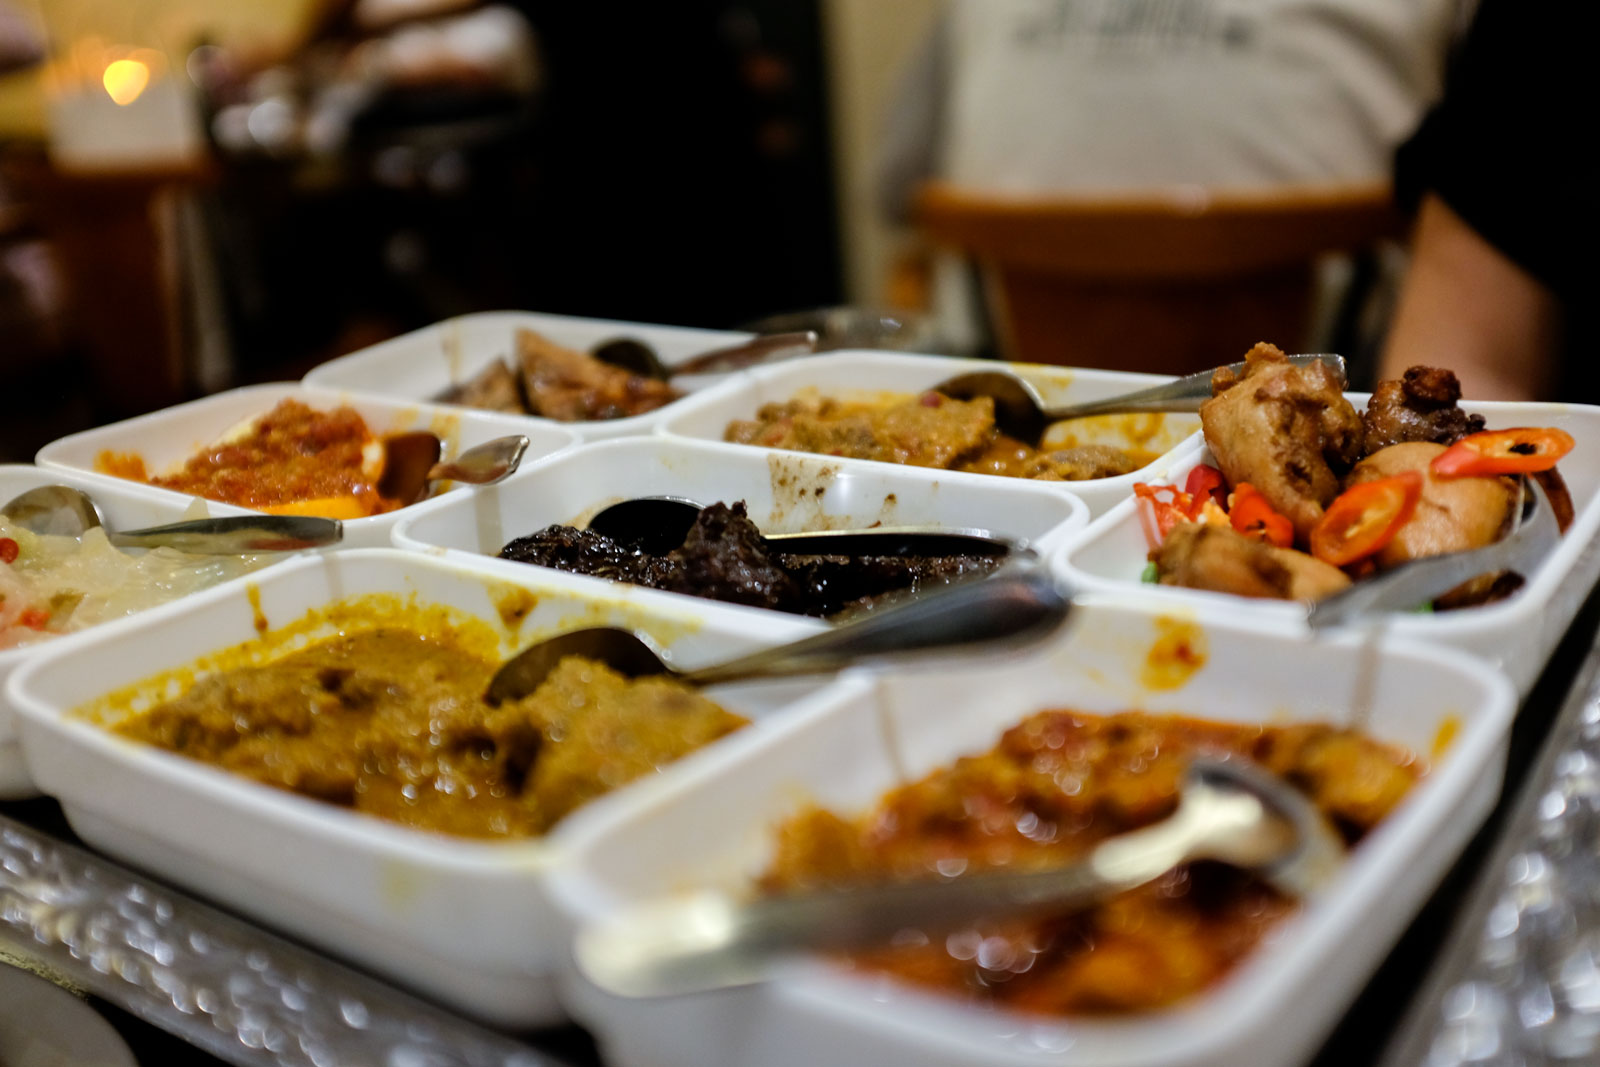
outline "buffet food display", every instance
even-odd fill
[[[173,507],[322,515],[347,521],[347,546],[264,568],[269,558],[116,551],[100,532],[44,536],[0,520],[0,652],[8,653],[0,735],[87,843],[472,1016],[518,1029],[575,1019],[593,1028],[610,1065],[760,1063],[781,1047],[839,1066],[906,1061],[965,1067],[1037,1062],[1076,1064],[1296,1063],[1308,1056],[1482,820],[1496,794],[1516,688],[1529,684],[1600,571],[1585,549],[1600,529],[1600,408],[1465,403],[1448,369],[1417,367],[1362,401],[1318,361],[1300,369],[1261,344],[1198,413],[1057,424],[1036,447],[999,431],[992,399],[954,400],[932,386],[974,366],[930,357],[847,352],[758,368],[683,390],[599,363],[585,352],[618,324],[485,316],[466,355],[447,324],[340,362],[323,377],[392,378],[391,398],[305,385],[245,389],[62,440],[41,451],[39,473],[79,471]],[[1042,918],[994,914],[946,933],[906,929],[885,943],[781,964],[759,985],[684,1002],[625,1000],[573,969],[573,936],[617,909],[709,885],[747,897],[1068,865],[1099,843],[1171,816],[1185,767],[1200,755],[1249,759],[1309,798],[1350,849],[1327,888],[1293,900],[1260,876],[1215,860],[1182,864],[1148,885]],[[511,654],[546,636],[597,625],[642,632],[676,668],[802,637],[859,611],[882,612],[1007,566],[1050,567],[1081,596],[1068,626],[1020,655],[709,690],[571,655],[521,699],[491,702],[488,681]],[[1303,605],[1420,558],[1496,543],[1512,528],[1527,479],[1537,479],[1566,536],[1526,575],[1485,574],[1392,624],[1383,644],[1283,625]],[[387,435],[424,428],[452,453],[512,431],[536,438],[524,469],[497,486],[402,502],[379,492]],[[772,535],[877,526],[981,530],[1032,548],[1018,557],[796,554]],[[655,553],[586,528],[606,504],[646,495],[677,495],[703,505],[683,543]],[[1141,375],[1018,367],[1056,404],[1151,384]],[[739,337],[662,331],[674,360]],[[635,436],[579,445],[588,425]],[[1497,672],[1441,645],[1496,653]],[[1289,1004],[1318,1003],[1276,1032]]]

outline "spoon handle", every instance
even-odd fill
[[[689,684],[706,685],[755,677],[829,673],[864,659],[903,653],[1026,644],[1053,632],[1066,616],[1071,601],[1043,568],[1022,568],[963,583],[904,605],[802,640],[683,675]]]
[[[1358,582],[1311,605],[1307,618],[1310,628],[1320,630],[1349,623],[1386,611],[1407,611],[1428,603],[1469,579],[1509,569],[1527,577],[1554,548],[1562,536],[1549,501],[1535,480],[1522,480],[1523,493],[1531,493],[1520,506],[1534,508],[1504,539],[1484,547],[1412,560],[1382,574]]]
[[[1221,367],[1189,374],[1164,384],[1106,399],[1047,410],[1044,414],[1047,422],[1100,414],[1138,412],[1196,412],[1205,400],[1211,398],[1213,377],[1218,371],[1226,369],[1236,375],[1244,373],[1246,364],[1242,361]],[[1346,381],[1344,357],[1332,354],[1289,355],[1289,363],[1303,367],[1319,361],[1328,364],[1339,376],[1342,385]]]
[[[170,547],[194,554],[229,555],[263,552],[292,551],[335,544],[342,540],[342,523],[337,520],[305,516],[251,515],[201,519],[129,531],[107,532],[108,539],[114,546],[145,548]]]
[[[1237,796],[1223,795],[1215,806],[1207,803],[1211,790],[1193,798],[1186,796],[1178,808],[1163,820],[1101,841],[1076,862],[1044,870],[990,872],[851,888],[804,891],[741,902],[714,890],[626,908],[580,931],[574,947],[577,963],[587,978],[612,993],[632,997],[697,992],[745,984],[765,978],[776,956],[883,941],[909,928],[934,937],[981,917],[1002,915],[1012,919],[1069,911],[1151,881],[1186,860],[1210,853],[1206,845],[1222,822],[1226,834]],[[1246,798],[1248,810],[1261,812],[1253,800]],[[1197,760],[1197,766],[1216,767],[1213,761]]]
[[[740,369],[760,363],[816,352],[819,337],[814,331],[762,335],[739,344],[706,352],[668,369],[671,376]]]

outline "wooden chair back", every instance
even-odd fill
[[[1311,321],[1315,264],[1324,254],[1361,251],[1404,232],[1386,181],[1351,185],[1289,187],[1258,191],[1231,191],[1184,187],[1149,194],[1059,195],[1037,198],[1006,197],[934,182],[923,187],[917,199],[916,224],[930,242],[963,253],[982,269],[990,314],[1004,357],[1023,361],[1182,374],[1238,359],[1257,341],[1269,340],[1288,350],[1303,350]]]

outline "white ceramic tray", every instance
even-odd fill
[[[1557,548],[1519,591],[1507,600],[1484,606],[1434,614],[1395,614],[1383,621],[1384,634],[1462,648],[1505,670],[1521,693],[1527,693],[1600,574],[1600,546],[1592,546],[1600,526],[1600,407],[1581,405],[1463,401],[1462,409],[1485,415],[1489,429],[1523,426],[1559,426],[1573,435],[1578,447],[1558,465],[1574,501],[1575,520]],[[1057,572],[1076,588],[1136,593],[1234,617],[1246,616],[1272,622],[1287,631],[1304,631],[1304,607],[1297,604],[1140,583],[1149,548],[1140,526],[1134,499],[1130,496],[1060,550],[1054,562]],[[1190,469],[1202,462],[1215,462],[1204,447],[1175,464],[1163,482],[1182,483]],[[1367,394],[1349,394],[1359,410],[1365,408]]]
[[[506,542],[556,523],[582,526],[599,507],[634,496],[677,495],[705,503],[745,501],[757,526],[771,532],[867,527],[874,523],[979,528],[1025,540],[1043,555],[1087,524],[1087,508],[1061,484],[1006,479],[941,484],[912,471],[885,464],[843,466],[835,460],[796,453],[760,452],[731,445],[651,437],[588,444],[468,497],[445,497],[414,507],[394,528],[394,543],[400,547],[493,557]],[[585,578],[601,587],[615,588],[618,584],[600,578]],[[526,565],[489,559],[493,566],[521,568]],[[679,599],[680,594],[650,591],[652,595]],[[767,612],[752,608],[730,608],[742,612]]]
[[[557,424],[460,408],[404,402],[295,383],[276,383],[239,388],[62,438],[42,448],[35,458],[40,466],[93,473],[102,452],[135,453],[143,457],[148,470],[158,474],[181,463],[245,420],[267,413],[281,400],[292,397],[320,410],[328,410],[345,403],[354,408],[377,434],[429,429],[443,440],[445,458],[493,438],[523,433],[531,443],[522,463],[529,464],[573,446],[577,437]],[[393,527],[403,510],[344,522],[344,547],[387,547]],[[216,514],[244,514],[248,509],[220,503],[214,505]],[[152,490],[187,502],[192,497],[164,489]]]
[[[1217,987],[1175,1008],[1122,1021],[1055,1019],[982,1009],[811,959],[791,963],[766,985],[679,998],[629,1001],[602,993],[569,971],[561,988],[575,1016],[593,1028],[612,1067],[803,1067],[1051,1065],[1057,1067],[1269,1067],[1303,1062],[1342,1013],[1493,804],[1502,775],[1514,694],[1503,676],[1452,651],[1393,641],[1376,653],[1371,734],[1427,754],[1451,738],[1413,794],[1360,845],[1334,882]],[[990,749],[1003,730],[1037,709],[1067,706],[1102,712],[1132,707],[1241,722],[1346,721],[1363,650],[1352,641],[1307,643],[1254,623],[1197,622],[1188,639],[1206,650],[1202,667],[1176,688],[1150,689],[1140,680],[1153,646],[1174,620],[1104,597],[1088,596],[1065,634],[1044,651],[960,671],[945,669],[881,676],[871,691],[846,693],[770,729],[751,748],[718,752],[687,773],[614,806],[580,815],[569,863],[550,882],[558,905],[582,924],[631,901],[712,886],[737,891],[768,863],[773,825],[805,803],[859,811],[893,786],[968,753]]]
[[[679,402],[659,426],[665,435],[721,442],[731,420],[752,418],[764,404],[787,401],[806,388],[840,398],[916,392],[961,373],[1007,369],[1032,382],[1051,406],[1101,399],[1172,380],[1152,375],[868,351],[846,351],[794,360],[755,369]],[[1140,471],[1130,475],[1062,484],[1089,505],[1091,516],[1097,516],[1130,493],[1134,481],[1150,481],[1168,468],[1177,455],[1198,446],[1199,417],[1187,414],[1102,416],[1079,424],[1086,431],[1095,428],[1094,443],[1125,445],[1133,438],[1161,457]],[[996,476],[922,469],[925,476],[953,484],[975,480],[994,481]],[[876,461],[839,459],[841,466],[884,465]]]
[[[485,843],[412,830],[262,785],[160,750],[125,740],[70,713],[103,695],[256,638],[253,589],[269,626],[281,626],[329,603],[381,592],[456,608],[497,628],[507,653],[548,634],[583,625],[621,625],[649,632],[681,663],[693,667],[812,631],[780,618],[729,620],[707,601],[647,608],[600,597],[552,572],[527,567],[516,584],[461,563],[389,549],[304,555],[255,580],[205,593],[84,635],[60,656],[46,651],[14,673],[8,684],[27,761],[42,791],[58,798],[73,829],[92,846],[330,950],[470,1014],[506,1025],[537,1025],[559,1020],[550,976],[566,956],[569,928],[548,903],[542,882],[565,851],[566,821],[543,839],[517,843]],[[711,694],[731,710],[762,719],[819,686],[814,680],[717,687]],[[679,773],[717,747],[748,745],[759,724],[689,756],[663,775]],[[498,607],[531,591],[534,607],[519,623],[506,623]],[[593,803],[604,806],[643,781]]]
[[[63,471],[52,471],[29,465],[0,465],[0,504],[30,489],[49,484],[67,484],[88,492],[100,507],[111,528],[132,529],[169,523],[198,516],[190,511],[192,499],[120,479]],[[36,794],[22,759],[11,708],[2,691],[5,680],[14,668],[54,644],[77,639],[75,635],[68,635],[45,642],[0,651],[0,799],[15,799]],[[213,505],[203,502],[208,511]]]
[[[346,389],[414,401],[430,400],[455,384],[471,379],[493,360],[513,355],[515,330],[526,327],[568,347],[586,351],[605,341],[626,337],[648,343],[666,365],[673,366],[703,352],[740,343],[751,334],[512,311],[474,313],[447,320],[330,361],[311,370],[303,380],[308,384]],[[649,433],[673,404],[656,411],[621,419],[559,424],[570,428],[586,441]],[[718,375],[687,375],[673,381],[674,386],[688,393],[722,381]]]

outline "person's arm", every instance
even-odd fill
[[[1468,399],[1517,400],[1550,399],[1557,368],[1561,327],[1560,305],[1546,287],[1490,244],[1436,195],[1429,193],[1422,202],[1409,268],[1380,362],[1379,379],[1397,378],[1413,363],[1447,367],[1456,371]]]

